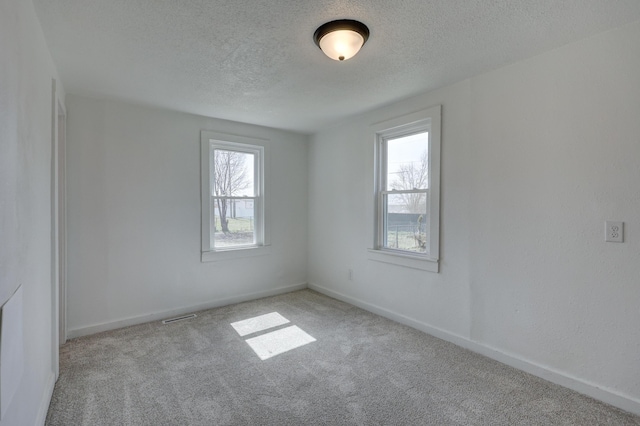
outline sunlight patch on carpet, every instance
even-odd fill
[[[245,340],[255,352],[262,361],[272,357],[315,341],[317,340],[296,326],[291,326],[252,338]]]
[[[291,322],[277,312],[273,312],[268,314],[263,315],[232,323],[231,326],[237,331],[240,336],[244,336],[261,331],[284,324]]]

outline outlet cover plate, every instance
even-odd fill
[[[623,243],[624,226],[624,222],[612,221],[605,221],[605,242],[616,242]]]

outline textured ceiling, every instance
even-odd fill
[[[268,0],[34,0],[35,7],[67,93],[105,97],[209,116],[305,132],[312,132],[333,121],[409,96],[438,88],[611,28],[640,19],[640,0]],[[371,37],[357,56],[342,63],[330,60],[313,44],[312,35],[318,26],[328,21],[341,18],[357,19],[369,26]]]

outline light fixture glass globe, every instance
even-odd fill
[[[327,34],[320,39],[319,44],[322,51],[330,58],[339,61],[343,61],[355,56],[361,48],[365,41],[362,35],[355,31],[349,30],[337,30]]]

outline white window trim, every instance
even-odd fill
[[[369,187],[368,193],[372,194],[372,213],[369,217],[370,227],[372,231],[372,247],[368,248],[368,260],[439,273],[440,183],[441,131],[441,105],[431,108],[374,124],[371,128],[373,133],[374,146],[373,153],[373,160],[368,163],[374,177],[373,188]],[[429,188],[428,193],[429,231],[429,251],[426,255],[398,250],[383,248],[381,242],[383,227],[381,215],[382,209],[379,196],[383,180],[382,173],[384,169],[382,151],[382,138],[391,138],[420,130],[425,130],[426,127],[429,132]]]
[[[201,135],[201,262],[211,262],[246,257],[265,255],[270,253],[270,234],[268,205],[269,205],[268,197],[269,167],[270,162],[268,140],[202,130]],[[259,162],[256,166],[260,177],[258,191],[259,199],[254,200],[260,204],[256,214],[257,244],[215,250],[210,247],[211,230],[210,226],[211,204],[210,151],[213,146],[251,153],[259,150]]]

